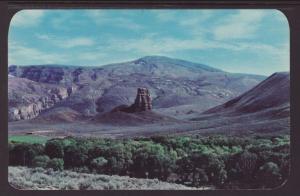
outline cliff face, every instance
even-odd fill
[[[23,120],[27,119],[31,119],[36,117],[44,110],[53,106],[57,103],[68,96],[64,92],[64,88],[63,90],[56,93],[57,94],[52,94],[48,96],[43,96],[39,98],[31,103],[25,104],[18,104],[14,107],[10,107],[8,113],[9,117],[9,121]]]
[[[53,107],[57,103],[65,99],[70,96],[72,92],[72,88],[68,88],[60,86],[56,86],[48,84],[42,84],[22,78],[18,78],[9,78],[9,90],[8,94],[9,100],[9,106],[8,115],[9,121],[23,120],[35,118],[37,116],[44,110]]]

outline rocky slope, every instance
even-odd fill
[[[147,88],[151,91],[153,110],[163,114],[185,119],[185,116],[198,114],[210,108],[223,103],[237,96],[253,87],[265,78],[264,76],[241,74],[235,74],[229,73],[204,65],[166,57],[156,56],[150,56],[129,62],[107,65],[99,67],[86,67],[54,65],[24,66],[19,66],[13,65],[9,67],[9,75],[14,77],[9,77],[9,105],[10,111],[9,120],[31,119],[36,116],[44,109],[50,110],[59,107],[67,107],[85,116],[92,116],[105,113],[120,105],[129,105],[134,102],[135,98],[136,89],[141,86]],[[51,96],[56,96],[55,101],[42,101],[47,98],[52,100]],[[56,92],[45,90],[53,88],[57,88]],[[23,88],[28,89],[25,91],[18,90]],[[38,105],[38,109],[33,109],[37,107],[32,105]],[[29,86],[35,86],[33,89]],[[34,95],[35,98],[30,98]]]
[[[255,87],[241,95],[221,105],[204,112],[205,114],[218,113],[226,113],[232,115],[240,115],[246,113],[251,113],[260,112],[266,110],[273,110],[274,115],[289,116],[290,104],[290,76],[288,72],[282,72],[278,73],[275,73],[259,84]]]
[[[32,120],[33,123],[50,123],[50,124],[54,122],[57,123],[71,123],[76,121],[80,121],[84,119],[84,117],[78,112],[67,107],[56,107],[50,110],[45,110],[40,113],[37,117]]]
[[[53,85],[45,83],[40,83],[23,78],[13,77],[8,77],[8,85],[9,109],[8,113],[10,121],[29,119],[33,118],[37,116],[44,110],[52,107],[59,102],[67,98],[71,95],[71,91],[72,89],[58,85]]]
[[[288,134],[290,131],[290,75],[286,72],[279,73],[275,73],[250,90],[235,98],[225,103],[210,109],[197,116],[198,117],[191,118],[192,121],[202,123],[199,127],[193,131],[189,134],[198,133],[207,133],[211,134],[215,133],[238,134],[242,135],[245,134],[266,134],[281,133]]]

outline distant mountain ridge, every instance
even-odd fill
[[[190,77],[194,75],[192,72],[195,71],[198,75],[202,72],[213,72],[226,73],[230,75],[241,76],[250,76],[261,79],[265,79],[265,76],[250,74],[238,74],[226,72],[220,69],[214,68],[210,66],[198,63],[195,63],[179,59],[175,59],[167,57],[161,56],[147,56],[135,60],[127,62],[110,64],[99,66],[89,66],[67,65],[52,64],[40,65],[21,65],[23,66],[13,65],[9,66],[9,74],[14,76],[27,78],[37,82],[44,82],[48,83],[51,81],[44,80],[40,80],[45,78],[38,77],[34,77],[28,73],[34,72],[34,76],[40,76],[44,74],[48,76],[52,74],[62,74],[67,71],[68,72],[74,72],[73,78],[80,74],[82,70],[92,72],[95,74],[104,74],[108,72],[112,72],[112,75],[120,73],[120,75],[131,74],[136,74],[134,73],[143,74],[151,74],[161,76],[161,72],[154,73],[153,70],[158,69],[161,71],[165,70],[164,74],[167,76],[172,76],[176,78],[184,76],[185,77]],[[185,73],[188,71],[190,75],[185,75],[181,73],[175,69],[176,68]],[[61,78],[55,78],[58,80],[55,82],[64,82],[59,80]],[[167,70],[173,74],[168,74],[166,70]]]
[[[9,96],[9,108],[22,117],[21,120],[33,118],[44,110],[50,111],[55,108],[63,107],[79,113],[84,116],[92,116],[107,112],[119,105],[130,105],[134,100],[137,87],[145,87],[150,90],[153,101],[154,110],[166,115],[183,118],[187,115],[196,115],[210,108],[223,103],[237,96],[253,87],[263,80],[265,76],[229,73],[206,65],[160,56],[148,56],[133,61],[111,64],[98,67],[47,65],[18,66],[14,65],[9,67],[9,75],[15,77],[9,77],[9,89],[15,96]],[[26,107],[30,104],[32,108],[36,107],[36,100],[43,96],[38,88],[27,88],[32,90],[24,92],[18,90],[18,82],[14,82],[21,78],[33,81],[28,83],[36,82],[36,85],[52,85],[65,89],[69,92],[67,96],[53,104],[53,106],[43,108],[33,115],[19,114],[23,112],[31,112],[29,111],[20,109]],[[25,102],[20,101],[19,97],[29,96],[31,94],[37,94],[36,99],[29,99]],[[26,81],[23,85],[27,85]]]

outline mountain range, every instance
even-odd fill
[[[158,130],[152,132],[206,132],[212,129],[221,132],[230,127],[230,123],[235,124],[236,128],[231,126],[232,130],[243,129],[238,123],[259,122],[265,125],[275,119],[282,120],[282,125],[269,127],[275,130],[289,130],[289,73],[276,73],[269,77],[259,75],[230,73],[206,65],[160,56],[147,56],[133,61],[96,67],[57,65],[35,65],[21,66],[13,65],[9,66],[8,90],[9,106],[9,129],[13,131],[43,129],[48,129],[61,131],[62,126],[67,129],[82,133],[82,128],[77,128],[83,125],[91,132],[102,134],[114,134],[124,135],[126,131],[130,134],[146,134],[147,130],[152,129]],[[138,87],[148,88],[152,98],[153,110],[149,113],[144,113],[140,115],[111,112],[115,107],[122,105],[131,105],[134,101]],[[260,129],[249,124],[249,129],[256,130]],[[54,128],[47,125],[56,122],[57,126]],[[261,122],[262,118],[266,122]],[[33,122],[35,127],[31,126]]]
[[[10,111],[9,120],[31,119],[35,117],[42,111],[49,108],[68,107],[86,116],[92,116],[98,113],[106,112],[121,104],[129,104],[134,101],[136,89],[141,86],[149,89],[153,100],[153,107],[161,112],[170,115],[182,115],[192,110],[199,113],[233,98],[248,90],[263,80],[264,76],[244,74],[234,74],[226,72],[204,65],[166,57],[154,56],[149,56],[134,61],[97,67],[80,67],[53,65],[25,66],[18,66],[14,65],[9,67],[9,75],[14,77],[9,77],[9,105]],[[37,108],[35,112],[32,112],[33,108]],[[26,91],[20,91],[20,87]]]

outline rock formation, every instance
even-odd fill
[[[152,108],[152,103],[149,91],[147,88],[138,88],[137,90],[137,94],[135,100],[135,101],[131,106],[121,105],[117,107],[112,110],[113,112],[120,111],[130,113],[146,111],[150,111]]]
[[[137,91],[137,96],[136,96],[134,104],[131,106],[133,110],[133,111],[137,112],[151,110],[152,108],[152,104],[150,94],[148,89],[146,88],[138,88]]]

